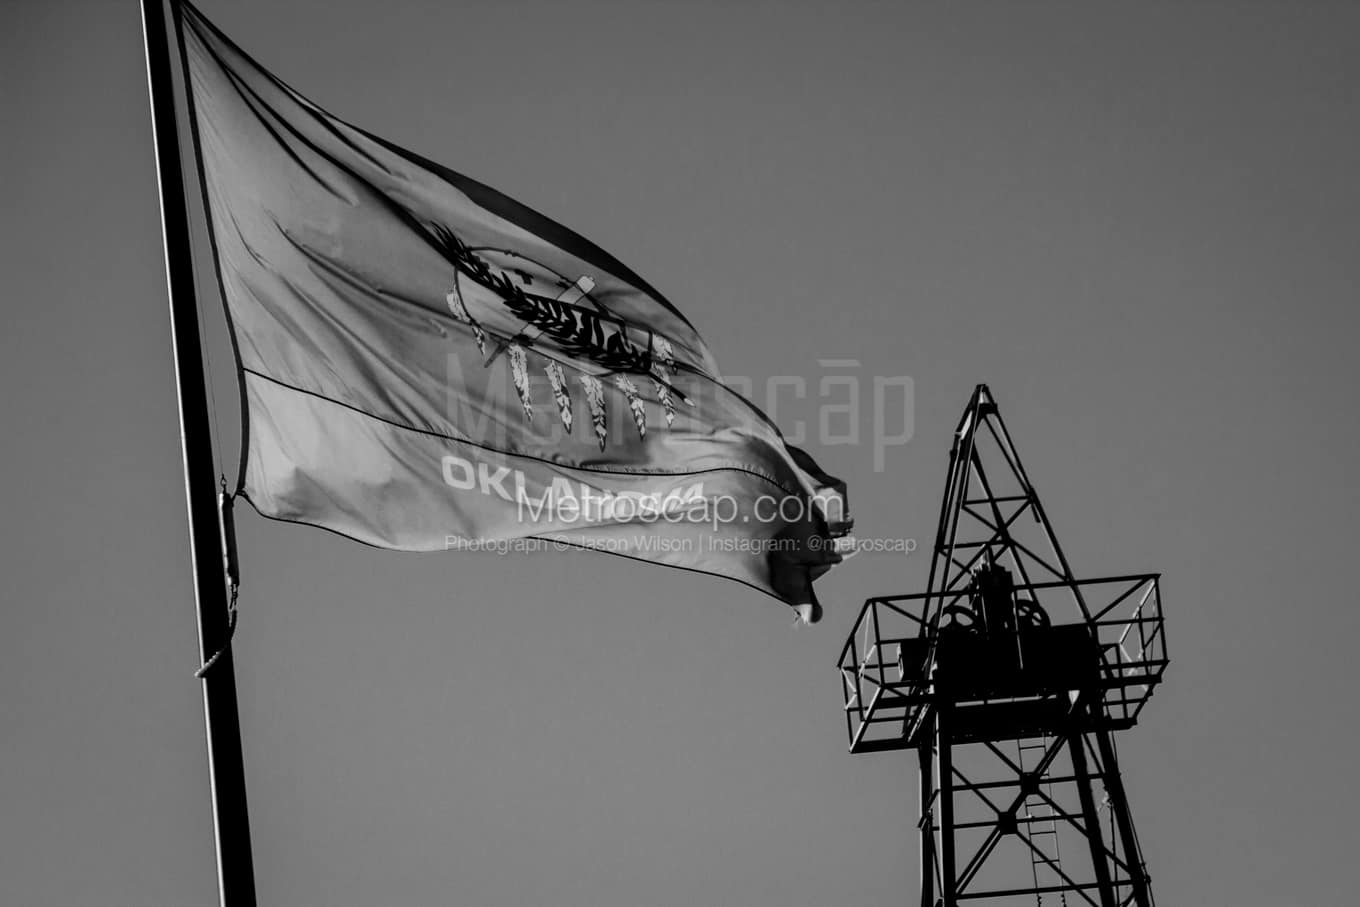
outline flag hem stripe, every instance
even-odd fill
[[[249,408],[246,389],[245,367],[242,360],[236,326],[230,310],[217,239],[203,158],[197,111],[184,34],[183,7],[178,3],[171,3],[172,13],[193,153],[205,224],[213,260],[215,277],[236,371],[238,391],[238,414],[240,421],[240,433],[237,478],[233,494],[239,494],[244,488],[248,463],[250,432]]]

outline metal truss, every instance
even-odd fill
[[[955,433],[926,593],[866,600],[840,659],[847,733],[852,753],[916,749],[921,766],[921,907],[953,907],[968,902],[1151,907],[1152,896],[1118,769],[1112,731],[1133,727],[1168,665],[1159,576],[1151,573],[1081,580],[1073,574],[986,385],[976,387]]]
[[[1112,740],[1107,730],[1084,730],[1093,724],[1075,703],[1068,731],[1013,741],[986,741],[962,746],[950,733],[950,710],[936,709],[929,741],[918,748],[921,767],[921,906],[950,907],[967,903],[1014,904],[1088,904],[1094,907],[1152,907],[1150,886],[1119,773]]]

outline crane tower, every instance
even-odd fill
[[[1120,775],[1112,732],[1133,727],[1168,665],[1158,574],[1078,579],[1069,566],[986,385],[977,386],[956,429],[926,592],[867,599],[839,662],[851,753],[916,749],[920,766],[920,907],[957,907],[964,904],[1119,907],[1152,907],[1150,883]]]

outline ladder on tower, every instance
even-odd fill
[[[1052,782],[1044,781],[1048,800],[1032,795],[1026,795],[1023,806],[1030,847],[1029,854],[1037,907],[1043,907],[1043,887],[1056,887],[1062,883],[1060,841],[1056,816],[1052,804]],[[1045,734],[1034,743],[1028,743],[1023,740],[1017,741],[1017,760],[1022,773],[1030,771],[1026,766],[1026,753],[1034,754],[1036,770],[1052,743],[1050,735]],[[1059,891],[1060,907],[1067,907],[1066,891]],[[1051,854],[1045,848],[1045,843],[1051,844]],[[1044,779],[1049,774],[1045,770]]]

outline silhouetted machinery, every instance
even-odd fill
[[[851,753],[916,749],[920,765],[921,907],[953,907],[965,903],[1151,907],[1152,892],[1118,769],[1112,732],[1133,726],[1167,666],[1158,574],[1079,579],[1072,574],[986,385],[977,386],[956,431],[926,593],[868,599],[840,659]]]

